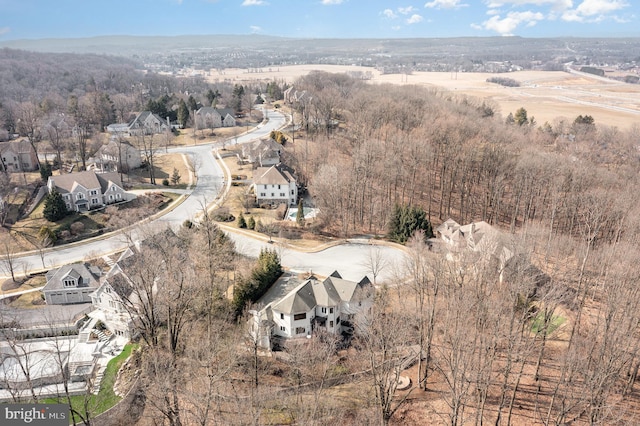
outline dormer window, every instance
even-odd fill
[[[76,283],[74,279],[70,278],[67,278],[63,280],[64,287],[75,287],[76,285]]]

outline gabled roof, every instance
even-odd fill
[[[312,280],[307,280],[302,284],[291,292],[277,303],[272,306],[272,309],[287,314],[300,313],[307,312],[315,308],[316,304],[313,288]]]
[[[10,151],[16,154],[23,153],[27,153],[32,152],[33,149],[30,142],[28,138],[23,138],[23,139],[0,143],[0,154],[4,154],[5,152]]]
[[[71,192],[79,185],[87,189],[93,189],[100,188],[103,193],[109,187],[111,182],[122,188],[122,182],[121,182],[119,173],[110,173],[98,174],[93,171],[83,171],[64,175],[52,176],[49,178],[57,190],[62,193]]]
[[[309,312],[317,306],[325,307],[338,306],[342,302],[349,303],[366,298],[370,294],[366,291],[373,288],[369,280],[365,277],[358,283],[333,276],[338,275],[337,271],[322,282],[313,277],[308,279],[294,289],[279,301],[270,305],[270,308],[275,311],[291,315],[291,314]]]
[[[201,107],[196,111],[196,115],[216,114],[220,114],[220,112],[216,109],[212,107]]]
[[[267,168],[263,167],[257,168],[255,174],[254,183],[259,185],[278,184],[283,184],[287,185],[291,182],[295,183],[295,179],[293,176],[292,171],[282,164],[278,164]]]
[[[164,119],[155,114],[150,111],[142,111],[135,117],[131,123],[129,123],[129,128],[139,128],[145,126],[145,121],[151,116],[155,118],[161,125],[166,124]]]
[[[48,271],[46,275],[47,282],[42,291],[53,291],[60,290],[65,288],[63,282],[65,278],[70,277],[75,279],[77,283],[77,287],[84,288],[97,288],[99,285],[99,279],[101,272],[99,268],[82,263],[73,263],[75,264],[65,265],[57,269]]]

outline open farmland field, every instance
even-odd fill
[[[498,108],[500,114],[504,117],[522,107],[542,125],[545,121],[553,123],[556,118],[562,117],[571,121],[579,115],[592,115],[597,123],[626,129],[640,121],[640,86],[619,82],[581,73],[533,71],[525,71],[502,74],[478,73],[416,72],[408,76],[397,74],[382,75],[373,68],[354,66],[324,65],[297,65],[265,68],[258,72],[249,72],[245,69],[211,70],[207,78],[210,82],[225,81],[242,84],[254,81],[282,81],[293,84],[295,79],[314,70],[333,72],[370,72],[373,77],[369,83],[413,84],[428,87],[439,87],[457,94],[472,96],[492,101]],[[520,82],[521,87],[506,87],[486,82],[487,78],[496,76],[510,78]]]

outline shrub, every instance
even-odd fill
[[[253,230],[256,228],[256,223],[254,218],[252,217],[254,216],[250,216],[247,222],[247,228]]]
[[[162,185],[165,186],[169,186],[169,181],[166,177],[164,180],[163,178]]]
[[[75,235],[79,235],[84,231],[85,227],[85,225],[81,222],[75,222],[70,225],[70,227],[71,233]]]
[[[247,225],[244,217],[242,213],[240,213],[238,217],[237,224],[238,228],[245,229],[243,228],[247,228]]]

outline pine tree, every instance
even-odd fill
[[[171,182],[173,185],[177,185],[180,181],[181,177],[177,169],[175,168],[174,167],[173,172],[171,178]]]
[[[189,117],[189,111],[185,101],[182,98],[179,103],[177,114],[177,117],[178,121],[183,128],[186,127]]]
[[[305,222],[304,211],[302,196],[298,202],[296,218],[296,222],[298,226],[303,227],[305,226]]]
[[[237,221],[238,228],[243,228],[241,229],[247,228],[247,225],[244,217],[242,213],[240,213]]]
[[[66,216],[68,212],[66,206],[65,202],[62,196],[59,192],[54,189],[51,193],[46,196],[45,201],[43,214],[46,219],[51,222],[59,220]]]
[[[52,168],[51,164],[47,161],[44,162],[46,163],[41,163],[40,166],[40,172],[41,180],[45,183],[47,183],[49,177],[52,176]]]
[[[256,225],[255,218],[254,220],[253,216],[250,216],[247,222],[247,228],[253,230],[255,229]]]
[[[424,231],[425,238],[429,238],[433,237],[432,227],[428,219],[425,211],[421,207],[401,205],[396,205],[388,226],[388,236],[390,240],[403,244],[418,230]]]

